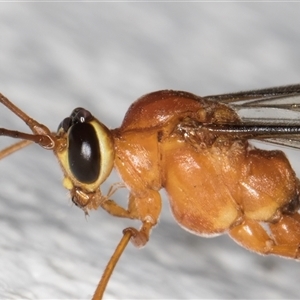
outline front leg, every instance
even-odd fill
[[[132,219],[139,220],[143,223],[139,230],[131,227],[125,229],[124,232],[129,231],[133,234],[131,240],[136,247],[141,247],[145,245],[149,239],[150,234],[152,227],[156,225],[161,211],[161,197],[158,191],[149,190],[141,196],[132,192],[129,197],[129,200],[127,209],[122,207],[112,200],[107,200],[102,203],[101,207],[113,216]]]

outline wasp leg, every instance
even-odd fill
[[[125,229],[124,232],[129,231],[133,234],[132,235],[131,242],[137,247],[141,247],[145,245],[149,239],[149,237],[151,230],[157,223],[161,210],[161,199],[160,194],[156,191],[149,191],[146,196],[142,197],[138,197],[130,193],[129,199],[128,208],[126,209],[122,207],[112,200],[105,200],[100,206],[110,214],[114,216],[131,219],[140,220],[142,223],[140,230],[130,227]]]
[[[151,230],[154,225],[150,222],[145,221],[140,229],[141,230],[138,230],[132,227],[129,227],[123,230],[124,235],[128,230],[131,234],[131,241],[135,247],[140,248],[142,247],[148,242]]]
[[[260,222],[248,219],[244,220],[241,224],[234,227],[229,231],[229,235],[238,243],[245,248],[264,255],[271,254],[278,255],[286,257],[300,259],[300,254],[299,250],[300,244],[300,225],[299,221],[284,214],[279,222],[275,224],[268,224],[271,231],[271,237],[267,232],[260,224]],[[285,229],[285,225],[289,227],[289,230]]]
[[[101,207],[105,210],[110,214],[117,217],[123,218],[136,219],[136,216],[135,216],[128,210],[119,205],[113,200],[106,200],[102,205],[101,203]]]
[[[279,221],[273,224],[268,224],[273,237],[276,242],[276,244],[284,246],[288,248],[288,249],[293,247],[293,244],[297,248],[294,257],[296,258],[300,258],[300,214],[297,212],[292,215],[283,215]],[[284,252],[277,255],[281,255],[286,256]]]

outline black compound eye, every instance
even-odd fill
[[[92,183],[96,181],[100,173],[100,165],[101,159],[100,148],[98,138],[95,130],[93,126],[89,123],[83,123],[79,122],[71,127],[69,134],[69,140],[68,157],[70,169],[72,173],[76,179],[83,183]]]

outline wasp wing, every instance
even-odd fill
[[[278,87],[228,94],[208,96],[204,97],[204,99],[221,102],[228,105],[237,112],[241,119],[242,124],[239,127],[244,126],[244,132],[247,127],[250,138],[262,140],[277,144],[300,149],[300,84]],[[269,135],[262,135],[259,131],[269,131]],[[228,125],[228,134],[234,130],[229,127],[238,127]],[[238,134],[235,130],[235,136]]]

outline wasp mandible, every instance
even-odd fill
[[[124,230],[124,236],[113,257],[95,294],[94,299],[101,298],[110,275],[129,239],[138,247],[144,246],[148,241],[152,228],[157,224],[161,210],[160,189],[166,190],[173,215],[178,224],[192,233],[202,236],[208,236],[226,233],[243,247],[261,254],[272,254],[296,259],[300,258],[300,217],[299,180],[284,153],[278,150],[268,151],[255,148],[248,140],[255,139],[300,148],[300,120],[287,120],[283,118],[269,118],[241,116],[241,111],[256,111],[276,109],[280,111],[299,112],[300,84],[238,93],[203,97],[181,91],[165,90],[151,93],[141,97],[130,106],[119,128],[111,130],[99,121],[85,108],[77,108],[61,122],[56,133],[51,132],[48,128],[30,117],[1,94],[0,102],[25,122],[33,134],[0,128],[0,135],[22,139],[22,141],[0,152],[0,159],[34,142],[48,150],[52,150],[58,159],[64,175],[63,185],[70,191],[72,201],[87,214],[89,210],[101,207],[113,216],[138,220],[142,223],[139,229],[129,227]],[[119,173],[122,183],[112,186],[107,195],[101,193],[100,187],[110,174],[114,167]],[[112,200],[113,193],[119,188],[125,186],[129,192],[128,206],[124,208]]]

